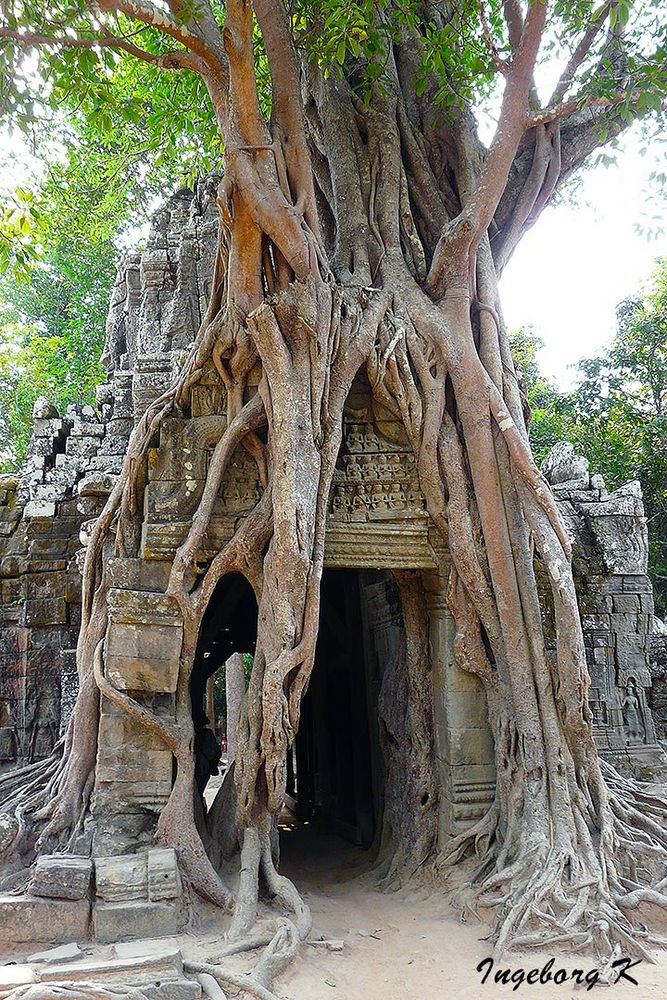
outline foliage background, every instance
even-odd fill
[[[536,460],[540,463],[557,440],[567,439],[589,460],[591,472],[601,472],[610,491],[630,480],[638,479],[642,485],[649,532],[649,569],[654,585],[657,611],[664,616],[667,611],[667,259],[657,261],[648,292],[642,296],[626,299],[617,307],[617,334],[608,349],[579,363],[575,388],[564,394],[540,374],[537,357],[541,341],[531,330],[518,331],[512,338],[513,351],[522,375],[532,414],[530,434]]]

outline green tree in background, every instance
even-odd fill
[[[7,105],[17,104],[8,129],[9,147],[16,138],[26,142],[46,170],[44,179],[18,189],[3,192],[0,225],[0,469],[15,469],[23,460],[30,437],[32,405],[43,394],[63,410],[71,402],[94,402],[94,390],[104,374],[98,362],[103,348],[105,319],[122,243],[137,244],[136,232],[167,193],[220,165],[220,136],[208,111],[204,85],[198,75],[162,74],[156,66],[130,59],[120,59],[112,51],[71,50],[56,57],[44,54],[45,84],[38,100],[5,93]],[[0,75],[0,106],[9,74]],[[86,81],[82,88],[80,72],[85,71]],[[14,82],[21,72],[13,66]]]
[[[643,296],[625,299],[617,308],[617,334],[608,349],[579,363],[577,385],[570,393],[560,393],[540,372],[536,357],[541,343],[530,330],[523,330],[513,335],[512,348],[523,378],[532,413],[530,436],[536,459],[541,461],[556,441],[567,438],[589,461],[592,471],[601,472],[610,490],[636,478],[641,482],[648,522],[650,550],[649,569],[655,588],[657,610],[663,614],[667,611],[667,260],[658,260],[649,292]]]
[[[5,466],[14,467],[23,459],[30,435],[32,406],[38,395],[45,395],[62,409],[72,401],[93,402],[95,386],[103,377],[99,362],[103,343],[105,320],[110,292],[115,273],[116,252],[114,238],[122,203],[101,192],[95,203],[87,203],[88,212],[85,218],[60,197],[58,174],[53,176],[42,193],[44,207],[40,214],[42,239],[46,247],[43,257],[31,268],[28,280],[16,282],[11,274],[6,275],[0,285],[0,414],[0,459]]]

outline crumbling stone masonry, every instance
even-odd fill
[[[649,665],[653,609],[652,587],[647,575],[648,539],[640,483],[632,481],[609,494],[600,474],[589,475],[588,462],[575,454],[571,445],[561,442],[551,451],[542,468],[551,484],[565,522],[574,541],[573,564],[591,679],[590,703],[598,747],[620,765],[643,760],[648,764],[655,758],[656,734],[650,703],[651,676]],[[545,579],[542,589],[546,599],[548,587]]]

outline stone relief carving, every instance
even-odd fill
[[[425,507],[419,486],[414,456],[378,434],[370,423],[349,425],[340,462],[334,476],[330,506],[330,515],[333,520],[344,521],[393,519],[425,515]]]
[[[634,744],[646,742],[647,728],[645,721],[645,707],[635,679],[631,676],[628,680],[622,705],[623,713],[623,720],[628,743]]]
[[[221,487],[220,498],[225,514],[246,513],[254,508],[259,501],[260,494],[256,464],[250,455],[241,449],[231,461]],[[209,461],[212,454],[212,449],[209,455]]]

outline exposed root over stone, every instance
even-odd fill
[[[184,34],[172,25],[185,50],[169,54],[170,65],[200,73],[208,89],[225,151],[225,176],[216,193],[221,225],[210,307],[175,385],[152,402],[132,433],[123,469],[91,533],[82,574],[82,623],[77,651],[79,694],[65,740],[47,761],[0,779],[3,854],[30,863],[36,851],[75,849],[94,789],[101,694],[160,740],[177,762],[172,792],[157,824],[156,841],[174,847],[187,880],[201,896],[232,913],[229,947],[254,949],[260,878],[293,919],[280,920],[250,977],[239,977],[217,964],[190,966],[193,973],[262,1000],[275,1000],[270,986],[310,930],[310,916],[296,889],[276,868],[271,837],[285,795],[287,763],[314,663],[329,499],[342,437],[344,407],[356,374],[366,370],[378,415],[400,426],[412,449],[430,521],[451,553],[448,601],[455,620],[457,663],[483,684],[495,741],[497,789],[495,805],[482,821],[451,844],[443,867],[475,854],[477,899],[497,913],[496,949],[558,942],[612,952],[616,943],[644,955],[657,936],[640,925],[642,909],[665,902],[665,803],[599,763],[588,702],[589,678],[572,572],[569,539],[548,486],[531,457],[524,408],[499,304],[497,275],[521,235],[569,172],[595,129],[587,119],[583,139],[573,123],[570,154],[561,156],[561,127],[531,114],[533,72],[546,23],[547,3],[504,5],[512,57],[502,61],[505,88],[496,135],[488,151],[481,148],[471,114],[433,114],[442,80],[424,78],[419,41],[405,19],[364,102],[348,65],[328,77],[317,60],[298,61],[288,9],[282,2],[227,0],[223,31],[211,9]],[[140,558],[149,454],[169,416],[190,417],[191,392],[205,373],[219,379],[227,404],[190,529],[174,558],[168,589],[183,619],[183,646],[171,721],[115,688],[104,670],[109,556]],[[241,717],[234,777],[242,868],[239,891],[234,895],[210,860],[196,821],[190,681],[201,621],[214,588],[227,573],[243,573],[258,597],[258,632],[252,671]],[[421,583],[411,572],[396,573],[407,637],[402,661],[387,672],[381,706],[388,744],[393,722],[391,695],[405,695],[410,746],[387,752],[387,772],[400,776],[401,797],[389,802],[384,873],[391,886],[425,868],[436,852],[438,780],[435,772]],[[210,527],[224,472],[242,447],[256,464],[260,499],[219,552],[210,553]],[[548,655],[532,558],[537,550],[549,579],[557,636],[555,656]],[[256,30],[262,34],[271,84],[271,118],[263,116],[255,75]],[[171,21],[160,8],[156,32]],[[380,19],[385,5],[369,5]]]
[[[667,912],[667,798],[648,793],[640,783],[620,776],[612,767],[603,764],[609,803],[600,823],[592,824],[581,795],[573,795],[572,815],[574,836],[568,843],[564,838],[559,849],[535,838],[530,844],[520,828],[500,831],[498,803],[472,828],[451,841],[447,853],[436,860],[435,871],[443,873],[468,857],[466,867],[475,905],[494,913],[495,957],[499,959],[508,947],[526,948],[559,946],[575,951],[592,951],[605,961],[616,950],[651,961],[651,946],[667,946],[667,939],[647,927],[656,920],[648,905]]]

